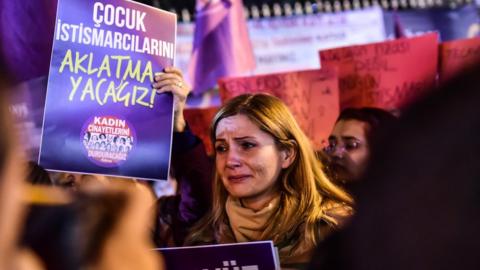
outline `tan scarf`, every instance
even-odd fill
[[[269,239],[259,239],[265,227],[265,225],[273,214],[278,210],[280,197],[275,197],[267,206],[260,210],[256,211],[243,207],[239,199],[236,199],[229,196],[226,202],[226,210],[230,224],[230,227],[234,235],[236,242],[243,242],[265,240]],[[302,241],[295,252],[291,253],[292,246],[286,246],[280,249],[279,253],[282,263],[291,263],[308,262],[313,248],[314,247],[307,245]]]
[[[275,197],[266,207],[258,211],[253,210],[242,206],[240,200],[229,196],[226,202],[226,210],[232,231],[233,231],[236,242],[243,242],[264,240],[259,238],[265,228],[265,225],[273,214],[278,209],[279,201],[279,197]]]

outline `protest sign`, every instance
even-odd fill
[[[191,108],[185,109],[184,114],[185,119],[187,122],[192,132],[201,139],[205,146],[206,150],[209,155],[213,153],[213,146],[210,139],[210,125],[215,115],[219,108],[217,107],[210,107],[206,108]]]
[[[315,149],[322,149],[334,124],[339,112],[338,82],[335,70],[308,70],[303,71],[244,77],[230,78],[219,79],[220,95],[223,102],[241,94],[262,92],[273,95],[284,101],[289,108],[302,129],[310,139]]]
[[[438,35],[434,33],[409,39],[405,38],[385,42],[320,51],[320,55],[322,67],[334,67],[338,68],[340,95],[340,105],[342,109],[348,107],[378,107],[390,110],[398,109],[414,100],[434,86],[437,72],[438,54]]]
[[[155,72],[173,64],[175,45],[176,15],[131,1],[97,0],[59,0],[47,91],[42,139],[39,160],[41,165],[51,170],[101,174],[146,179],[167,179],[171,144],[173,100],[171,94],[157,94],[151,86]]]
[[[480,38],[470,38],[472,39],[467,39],[445,42],[440,45],[440,65],[439,76],[441,81],[445,81],[467,68],[476,63],[480,63]]]
[[[157,249],[162,253],[167,269],[172,270],[198,269],[203,270],[229,269],[248,270],[280,270],[278,258],[278,254],[274,246],[272,241],[260,241],[258,242],[252,242],[229,244],[171,248]]]

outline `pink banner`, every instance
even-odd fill
[[[434,86],[437,72],[438,54],[438,37],[437,33],[433,33],[413,38],[403,38],[391,41],[358,46],[354,46],[320,51],[321,66],[327,68],[338,67],[340,95],[340,108],[353,107],[378,107],[390,110],[398,109],[416,99]]]
[[[440,65],[439,76],[441,81],[445,81],[463,70],[480,61],[480,38],[472,38],[470,39],[466,39],[458,40],[447,42],[443,42],[440,46]]]
[[[209,155],[213,154],[213,148],[212,144],[210,140],[210,125],[215,115],[219,108],[217,107],[210,107],[208,108],[189,108],[184,111],[184,116],[192,132],[202,140]]]
[[[234,78],[226,78],[219,80],[220,91],[220,95],[223,102],[235,96],[247,93],[263,92],[276,96],[284,101],[290,109],[302,129],[311,140],[313,145],[317,150],[322,149],[334,124],[339,112],[338,80],[336,74],[333,70],[310,70],[303,71]]]

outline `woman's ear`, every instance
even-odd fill
[[[294,161],[296,157],[297,153],[297,144],[295,141],[291,140],[289,146],[281,150],[281,156],[282,160],[281,161],[281,167],[284,169],[288,168]]]

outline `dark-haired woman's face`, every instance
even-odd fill
[[[277,191],[276,185],[281,169],[289,166],[291,162],[286,156],[286,152],[278,149],[274,139],[270,134],[262,131],[247,117],[241,114],[228,117],[220,120],[217,126],[215,135],[216,167],[218,173],[226,189],[231,196],[242,199],[243,203],[254,202],[264,202],[268,203],[275,195]]]
[[[332,132],[329,138],[329,145],[325,150],[332,160],[331,166],[337,180],[344,182],[354,181],[361,177],[365,169],[369,156],[369,148],[366,136],[369,127],[368,123],[356,120],[341,120],[336,123]]]

